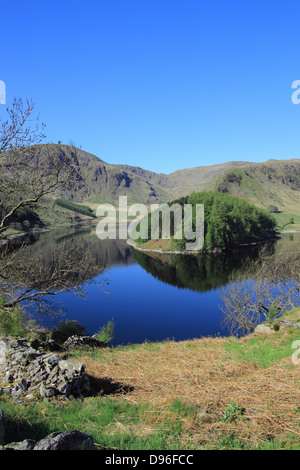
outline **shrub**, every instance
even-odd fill
[[[107,324],[102,326],[98,333],[96,334],[98,341],[105,343],[107,343],[111,342],[114,337],[114,332],[115,324],[113,320],[112,318],[112,320],[107,322]]]
[[[25,322],[25,315],[23,311],[17,308],[11,309],[2,309],[0,304],[0,336],[22,336],[26,333]]]

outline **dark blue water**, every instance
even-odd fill
[[[73,294],[67,293],[60,294],[58,297],[66,312],[62,319],[76,320],[85,327],[88,334],[94,334],[105,324],[112,319],[115,323],[115,337],[111,344],[116,345],[149,341],[160,341],[168,339],[179,341],[207,336],[228,335],[227,329],[222,326],[222,312],[219,307],[221,303],[220,291],[229,281],[233,270],[242,270],[245,265],[259,253],[257,248],[237,250],[220,256],[207,255],[151,257],[136,251],[121,241],[100,241],[90,229],[85,232],[76,233],[64,237],[59,233],[51,233],[43,237],[30,248],[34,252],[48,259],[52,249],[63,244],[84,243],[93,254],[94,264],[91,271],[95,280],[100,279],[104,275],[109,282],[106,293],[93,284],[86,287],[87,296],[85,300]],[[45,318],[44,326],[54,326],[58,323]],[[101,266],[105,268],[101,273]],[[293,241],[291,237],[286,240]],[[95,270],[100,273],[95,275]]]
[[[220,323],[221,312],[218,307],[218,291],[214,290],[204,293],[200,293],[167,284],[155,278],[147,272],[138,264],[133,264],[126,267],[112,267],[109,272],[110,283],[109,287],[110,293],[106,294],[102,292],[95,286],[88,287],[88,300],[80,299],[74,295],[66,294],[60,295],[61,303],[69,308],[65,318],[76,320],[86,327],[89,334],[97,332],[101,326],[111,319],[115,321],[115,337],[111,344],[141,343],[146,340],[157,341],[168,339],[183,340],[207,335],[226,334],[221,328]]]

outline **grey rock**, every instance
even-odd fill
[[[53,433],[44,439],[40,440],[39,442],[34,445],[33,450],[95,450],[93,439],[89,436],[76,430],[70,432],[64,433]]]
[[[2,391],[4,384],[10,384],[8,392],[16,399],[21,399],[22,394],[27,395],[34,392],[37,397],[46,398],[50,398],[57,395],[65,395],[83,396],[88,394],[90,390],[89,380],[85,372],[85,364],[66,360],[62,360],[60,356],[52,352],[45,352],[37,350],[32,346],[33,343],[25,339],[13,340],[9,338],[0,338],[0,382]]]
[[[99,348],[103,347],[107,347],[107,344],[99,341],[97,339],[95,336],[78,336],[74,335],[70,337],[63,343],[63,348],[66,349],[80,347],[86,346],[91,347],[95,347]]]
[[[32,440],[27,439],[21,442],[15,442],[8,444],[1,449],[4,450],[27,450],[25,451],[31,450],[29,451],[34,450],[34,446],[36,443],[36,442]]]
[[[287,320],[282,320],[278,323],[280,323],[280,328],[282,329],[287,327],[296,328],[300,328],[300,322],[298,322]]]
[[[269,325],[265,324],[260,324],[255,328],[255,332],[258,333],[272,335],[270,334],[275,334],[275,330],[270,327]]]
[[[274,334],[279,330],[283,330],[283,329],[288,327],[293,328],[300,328],[300,322],[298,322],[287,320],[278,320],[274,322],[272,322],[259,324],[255,329],[256,334],[257,333],[268,334]]]
[[[85,364],[81,363],[76,363],[71,361],[65,360],[61,360],[58,364],[59,367],[61,371],[71,373],[71,374],[75,372],[79,374],[83,373],[85,369]]]

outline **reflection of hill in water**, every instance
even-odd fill
[[[146,254],[132,249],[133,255],[137,262],[148,272],[154,277],[168,284],[182,288],[186,288],[200,292],[205,292],[225,286],[227,284],[232,273],[243,273],[251,261],[258,258],[262,245],[248,247],[232,250],[226,254],[218,255],[211,255],[207,254],[183,256],[175,255]],[[281,251],[295,249],[297,250],[300,245],[300,233],[282,234],[277,242],[268,244],[269,248],[275,255]]]
[[[99,267],[107,268],[119,265],[124,265],[125,266],[136,263],[128,245],[123,240],[99,240],[91,229],[79,229],[72,231],[70,229],[51,231],[41,236],[39,240],[32,246],[32,248],[36,254],[41,255],[44,259],[47,258],[51,259],[51,255],[55,247],[62,245],[66,247],[74,245],[73,244],[86,246],[94,259],[94,263],[99,265]]]
[[[133,250],[133,256],[144,269],[158,279],[168,284],[182,288],[186,288],[200,292],[206,292],[220,287],[226,285],[232,272],[239,270],[243,271],[250,261],[252,259],[258,256],[259,248],[250,248],[252,249],[234,250],[225,255],[209,255],[207,254],[182,256],[176,255],[148,255],[139,251]]]
[[[15,240],[3,257],[5,261],[2,274],[8,286],[14,286],[18,289],[32,291],[52,291],[56,292],[61,289],[75,289],[92,280],[104,284],[109,282],[106,272],[109,268],[116,266],[127,266],[136,262],[133,257],[129,247],[124,241],[116,240],[99,240],[91,229],[81,229],[73,230],[69,227],[63,230],[52,231],[23,239]]]
[[[26,270],[22,284],[26,285],[26,279],[32,282],[39,277],[43,269],[48,270],[53,264],[53,254],[58,250],[62,250],[66,253],[73,248],[80,247],[81,256],[86,255],[89,261],[88,267],[84,274],[84,280],[91,279],[110,267],[119,266],[126,266],[137,263],[154,277],[165,283],[181,288],[185,288],[200,292],[205,292],[222,287],[228,283],[231,274],[237,271],[242,273],[247,267],[250,261],[258,257],[261,246],[233,250],[229,253],[220,255],[210,255],[206,254],[185,256],[171,255],[147,254],[134,250],[121,240],[98,240],[94,230],[90,228],[73,229],[69,227],[53,231],[26,239],[27,246],[21,250],[20,256],[26,259],[29,266]],[[276,252],[299,246],[300,234],[285,234],[274,246]],[[70,283],[76,285],[80,277],[78,270],[70,273]],[[17,256],[15,262],[19,261]],[[14,247],[19,243],[15,242]],[[24,268],[24,263],[20,265]]]

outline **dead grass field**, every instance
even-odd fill
[[[87,365],[87,372],[95,377],[108,379],[133,387],[133,391],[115,396],[114,400],[126,400],[133,404],[150,404],[152,412],[147,411],[141,416],[139,433],[149,432],[170,418],[170,405],[176,401],[189,408],[191,412],[179,417],[173,414],[173,419],[182,419],[185,431],[181,437],[183,445],[190,445],[201,448],[221,440],[223,435],[235,436],[253,447],[269,441],[288,442],[290,447],[299,446],[300,438],[300,365],[294,365],[291,359],[292,349],[289,357],[285,357],[266,367],[260,365],[255,361],[239,359],[233,348],[228,348],[229,343],[234,346],[236,341],[245,353],[255,346],[256,339],[262,340],[262,335],[254,334],[240,340],[224,338],[206,338],[180,342],[148,343],[136,346],[103,350],[98,358],[86,354],[79,358]],[[265,339],[279,350],[284,342],[296,340],[291,331],[284,331],[273,337]],[[296,338],[300,339],[300,333]]]

